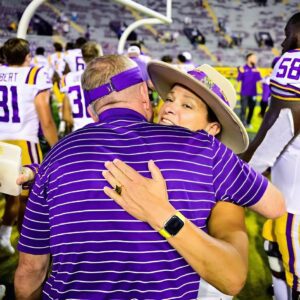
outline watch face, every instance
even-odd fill
[[[165,227],[164,227],[167,232],[173,236],[175,236],[180,230],[184,225],[184,222],[177,216],[175,215],[170,218],[170,220],[166,223]]]

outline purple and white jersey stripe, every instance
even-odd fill
[[[44,299],[197,299],[200,278],[170,244],[147,224],[135,219],[104,194],[103,187],[109,185],[101,175],[106,161],[118,158],[129,164],[144,175],[150,177],[147,164],[151,158],[156,162],[166,180],[170,203],[197,226],[204,230],[211,210],[217,201],[228,201],[247,206],[254,204],[263,196],[268,182],[217,140],[203,131],[194,133],[179,127],[149,124],[143,116],[132,110],[116,108],[108,110],[101,114],[99,123],[91,124],[67,136],[54,147],[44,161],[37,177],[28,203],[19,244],[19,251],[34,254],[51,254],[53,258],[52,272],[44,287]]]

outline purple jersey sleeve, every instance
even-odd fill
[[[50,249],[49,238],[50,234],[49,217],[49,210],[44,193],[44,183],[40,174],[37,174],[33,188],[30,194],[26,209],[19,242],[18,246],[18,250],[27,253],[40,255],[50,253]]]
[[[251,206],[258,202],[262,197],[268,185],[268,181],[265,177],[258,173],[246,163],[242,160],[223,144],[216,140],[215,139],[213,147],[215,155],[213,159],[213,178],[214,176],[213,184],[217,201],[222,201],[231,202],[241,206]]]

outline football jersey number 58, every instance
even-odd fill
[[[293,80],[299,80],[300,76],[300,59],[298,58],[293,58],[287,57],[283,59],[278,68],[278,72],[276,73],[276,77],[279,78],[286,78],[286,77]]]

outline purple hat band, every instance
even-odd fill
[[[118,92],[127,88],[131,86],[135,85],[144,81],[142,77],[140,69],[138,67],[134,67],[136,68],[129,69],[116,75],[111,77],[109,82],[91,90],[84,90],[84,94],[86,105],[90,104],[94,101],[110,94],[114,91]]]
[[[230,103],[228,101],[225,97],[220,87],[214,82],[209,78],[205,72],[196,70],[191,70],[193,71],[189,71],[188,74],[192,75],[194,78],[200,81],[212,92],[221,99],[224,103],[230,107]]]

